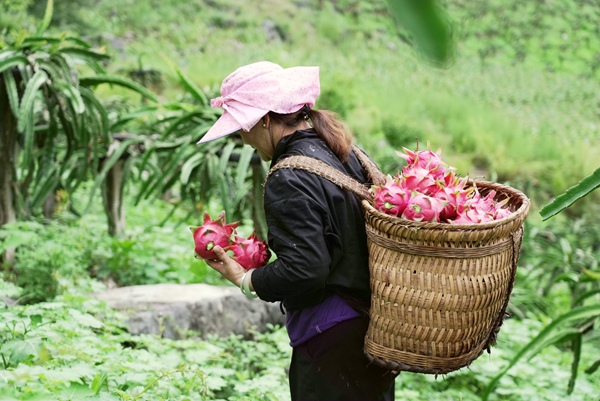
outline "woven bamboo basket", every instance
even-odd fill
[[[475,182],[482,196],[495,189],[497,200],[509,198],[507,206],[514,212],[504,219],[482,224],[458,225],[409,221],[378,212],[368,200],[363,200],[369,251],[370,282],[372,293],[369,327],[365,339],[365,352],[371,361],[389,369],[434,374],[448,373],[468,365],[493,345],[503,320],[514,282],[521,244],[524,222],[531,204],[523,193],[507,186],[489,182]]]

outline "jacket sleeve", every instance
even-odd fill
[[[318,177],[304,171],[286,169],[279,171],[270,177],[265,188],[265,211],[269,233],[269,245],[278,258],[274,262],[255,271],[252,276],[253,287],[261,299],[272,302],[280,301],[286,298],[298,298],[307,297],[324,289],[331,264],[331,244],[340,240],[331,228],[326,203],[318,201],[325,196]]]

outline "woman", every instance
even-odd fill
[[[249,296],[257,296],[268,302],[281,301],[286,311],[286,325],[293,350],[289,379],[292,400],[394,400],[394,373],[370,363],[363,351],[364,337],[367,329],[370,298],[368,259],[364,221],[359,198],[318,175],[299,169],[281,169],[270,175],[265,184],[264,205],[268,228],[268,244],[277,256],[276,260],[261,268],[247,271],[218,247],[214,248],[220,260],[207,262]],[[255,148],[262,158],[273,166],[279,161],[292,155],[304,155],[318,159],[364,183],[368,183],[368,178],[352,149],[352,137],[343,123],[331,112],[312,109],[320,90],[318,67],[297,67],[285,69],[271,62],[259,62],[239,68],[223,81],[220,97],[212,101],[213,107],[223,107],[224,113],[199,143],[240,131],[243,141]]]

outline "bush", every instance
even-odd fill
[[[4,225],[0,231],[0,251],[10,248],[16,248],[15,264],[4,268],[4,279],[23,288],[19,302],[31,304],[51,300],[65,288],[76,289],[83,291],[89,290],[90,281],[86,271],[92,251],[99,239],[95,232],[89,232],[83,224],[75,223],[65,225],[55,221],[43,224],[35,221],[25,221]]]

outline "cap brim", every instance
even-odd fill
[[[231,134],[238,131],[242,128],[238,122],[225,110],[222,115],[208,131],[196,144],[200,144],[223,137]]]

